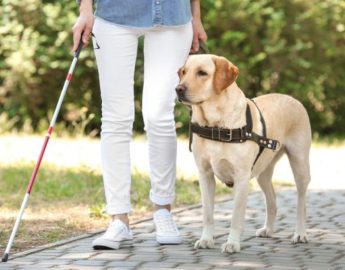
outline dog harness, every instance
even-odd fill
[[[253,99],[252,101],[255,105],[258,110],[260,116],[260,120],[263,128],[263,136],[259,135],[253,131],[253,123],[252,116],[249,104],[247,104],[246,111],[246,125],[241,128],[235,129],[230,129],[215,127],[201,126],[195,123],[190,122],[189,131],[189,149],[192,153],[191,147],[192,141],[193,132],[194,133],[203,138],[226,143],[242,143],[248,140],[253,141],[258,144],[260,148],[255,160],[253,164],[253,168],[265,148],[275,151],[279,148],[280,144],[278,140],[271,139],[266,137],[266,126],[265,121],[259,108]]]

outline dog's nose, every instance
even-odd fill
[[[187,89],[187,87],[185,85],[181,84],[179,84],[175,89],[177,94],[180,95],[185,93]]]

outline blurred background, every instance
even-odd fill
[[[345,2],[341,0],[293,0],[289,1],[263,0],[202,0],[203,22],[209,38],[207,43],[211,53],[222,55],[228,58],[240,68],[238,83],[248,97],[274,92],[284,93],[294,96],[306,106],[311,119],[314,136],[343,136],[345,129]],[[1,17],[0,39],[0,133],[16,130],[28,132],[40,132],[46,130],[72,57],[71,50],[71,29],[77,17],[78,9],[75,1],[3,0],[0,10]],[[99,135],[100,117],[100,99],[97,73],[91,44],[82,54],[59,119],[58,130],[95,136]],[[140,43],[137,63],[135,84],[136,98],[136,113],[135,131],[140,133],[144,130],[141,114],[141,98],[143,63],[142,43]],[[187,132],[188,113],[180,104],[176,110],[177,129],[180,135]]]

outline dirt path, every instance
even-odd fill
[[[53,137],[48,145],[42,166],[44,166],[44,162],[52,163],[60,166],[67,167],[86,166],[100,171],[100,163],[99,140],[95,139],[82,138],[78,139],[66,139]],[[345,189],[345,145],[335,147],[313,146],[311,152],[311,164],[312,180],[310,186],[311,189]],[[20,161],[28,162],[36,160],[43,141],[43,136],[0,136],[0,164],[14,163]],[[178,145],[178,153],[177,162],[178,174],[189,178],[193,177],[197,178],[197,170],[192,155],[188,150],[188,142],[184,140],[179,140]],[[135,139],[132,144],[131,148],[133,168],[146,172],[148,171],[147,151],[146,144],[144,139]],[[293,182],[292,174],[286,157],[283,157],[276,166],[274,178],[282,181]]]

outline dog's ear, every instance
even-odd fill
[[[216,70],[214,76],[214,88],[215,90],[218,94],[232,84],[237,78],[239,72],[238,68],[225,58],[223,57],[215,57],[213,58],[216,68]]]

